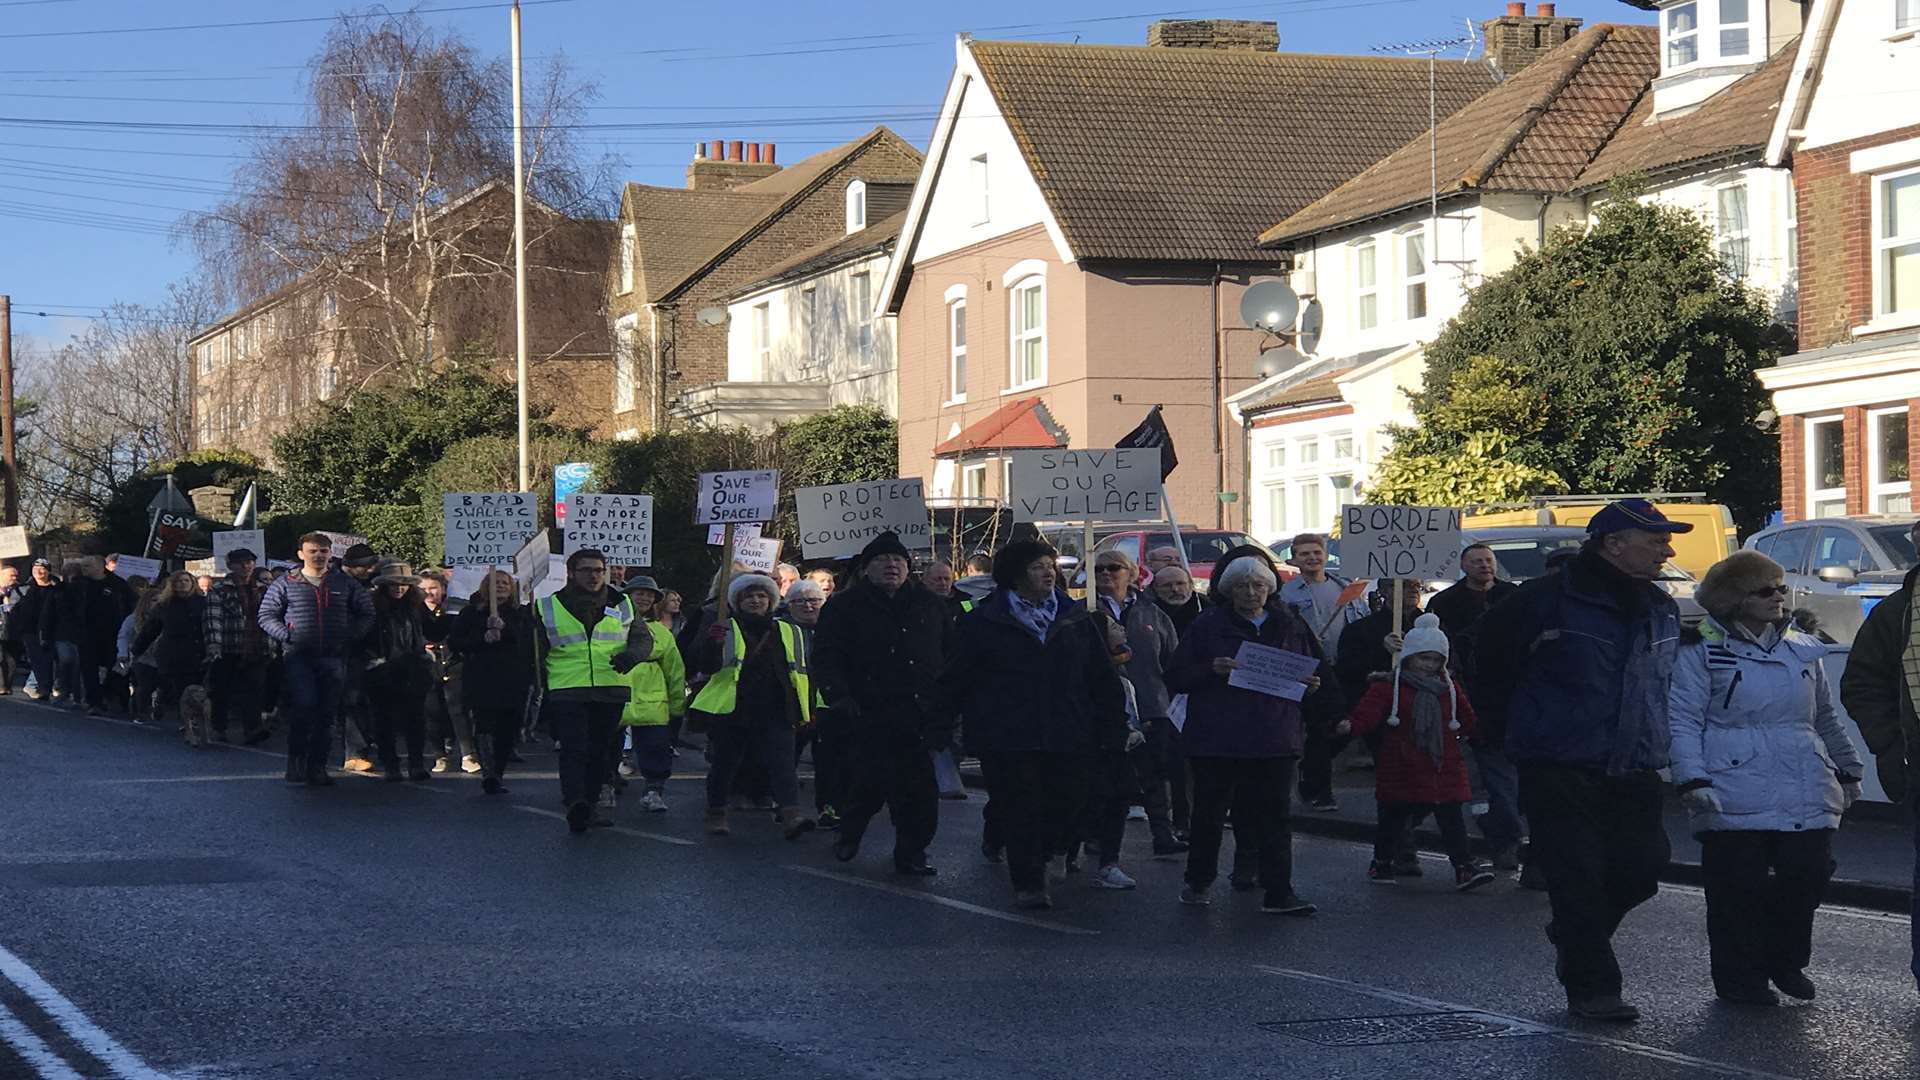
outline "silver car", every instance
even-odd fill
[[[1883,598],[1897,591],[1917,556],[1911,534],[1914,523],[1911,519],[1881,515],[1860,515],[1793,522],[1763,529],[1746,540],[1745,547],[1767,556],[1784,567],[1791,610],[1806,610],[1817,618],[1819,630],[1841,643],[1850,643],[1868,612]]]

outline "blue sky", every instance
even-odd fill
[[[311,0],[212,0],[163,4],[132,0],[0,0],[0,291],[14,298],[16,336],[56,344],[85,324],[80,317],[114,301],[154,302],[169,282],[195,273],[191,252],[165,235],[183,213],[213,205],[245,148],[244,137],[216,131],[189,135],[86,129],[90,121],[159,121],[212,124],[297,123],[303,67],[329,28],[324,20],[169,31],[154,28],[268,20],[322,20],[348,7]],[[945,5],[850,0],[734,0],[727,4],[615,0],[522,0],[528,66],[560,53],[601,91],[588,123],[653,122],[692,124],[667,130],[586,133],[585,150],[619,156],[625,179],[678,186],[696,140],[718,138],[777,143],[786,163],[885,123],[924,147],[951,65],[956,31],[987,37],[1138,44],[1155,16],[1257,18],[1278,21],[1285,51],[1351,53],[1394,42],[1458,36],[1466,23],[1502,14],[1505,0],[1226,0],[1206,8],[1187,0],[976,0],[961,13]],[[475,9],[474,0],[422,0],[422,18],[467,37],[483,54],[506,54],[508,17],[504,5]],[[1614,0],[1560,0],[1559,13],[1597,21],[1650,22],[1652,16]]]

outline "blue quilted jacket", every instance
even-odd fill
[[[370,591],[344,573],[336,570],[328,572],[317,589],[296,570],[270,584],[260,604],[258,619],[261,630],[292,653],[315,654],[330,657],[346,657],[373,626],[374,616]]]

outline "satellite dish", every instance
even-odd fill
[[[1275,334],[1290,332],[1299,313],[1299,298],[1286,283],[1277,280],[1261,281],[1250,287],[1242,297],[1241,313],[1244,324]]]
[[[1311,354],[1317,350],[1324,324],[1324,314],[1321,302],[1317,299],[1311,299],[1301,313],[1298,326],[1297,347],[1301,352]]]
[[[724,324],[727,320],[727,313],[724,308],[716,306],[709,306],[697,310],[696,319],[701,325],[712,326],[718,326]]]

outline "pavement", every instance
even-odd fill
[[[183,1080],[520,1077],[1001,1080],[1432,1076],[1495,1080],[1716,1077],[1894,1079],[1920,1075],[1919,1015],[1905,917],[1829,904],[1815,922],[1816,1003],[1761,1011],[1718,1004],[1710,994],[1701,894],[1673,884],[1627,918],[1616,940],[1642,1023],[1606,1027],[1569,1019],[1551,972],[1544,897],[1502,881],[1477,894],[1454,894],[1437,873],[1387,889],[1364,881],[1365,848],[1331,836],[1298,837],[1296,888],[1322,909],[1310,920],[1261,915],[1257,895],[1216,888],[1211,908],[1178,905],[1181,862],[1151,859],[1143,825],[1128,833],[1135,892],[1095,891],[1070,878],[1054,912],[1014,912],[1003,870],[979,858],[980,800],[942,801],[931,882],[892,876],[887,823],[876,821],[860,860],[835,863],[827,833],[785,843],[769,816],[738,814],[734,836],[711,841],[699,831],[699,754],[683,755],[665,815],[621,806],[618,827],[573,837],[559,820],[552,757],[533,753],[505,797],[487,797],[463,774],[414,785],[343,776],[332,789],[288,788],[275,749],[185,746],[171,733],[9,700],[0,701],[0,1078]]]

